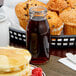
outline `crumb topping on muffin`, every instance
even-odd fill
[[[63,20],[64,24],[76,25],[76,6],[72,7],[69,7],[65,9],[65,10],[60,13],[60,18]]]
[[[67,4],[65,0],[49,0],[49,2],[47,4],[49,10],[60,11],[67,7]]]

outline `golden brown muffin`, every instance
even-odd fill
[[[21,26],[26,30],[26,27],[28,23],[29,17],[29,8],[33,6],[42,6],[46,7],[47,6],[43,3],[36,0],[32,0],[30,1],[30,0],[24,3],[20,3],[17,5],[16,6],[16,14],[19,20]],[[56,13],[54,12],[48,11],[47,16],[47,18],[50,28],[51,31],[50,32],[51,35],[60,35],[63,28],[63,24],[61,19],[60,21],[60,19]],[[23,11],[24,9],[24,12],[22,13],[19,11]],[[26,8],[26,6],[27,6],[27,7]],[[25,14],[26,13],[28,14]],[[26,16],[26,17],[25,18],[25,16]],[[50,18],[51,18],[51,19],[50,20]]]
[[[22,19],[26,19],[27,21],[28,17],[28,9],[29,11],[28,7],[27,2],[23,2],[25,3],[21,2],[17,4],[15,8],[16,14],[18,18]]]
[[[67,4],[65,0],[49,0],[49,3],[48,1],[47,6],[49,10],[58,11],[59,12],[67,7]]]
[[[49,24],[50,30],[50,34],[53,35],[60,35],[63,28],[63,23],[61,19],[59,17],[56,12],[54,12],[48,11],[47,14],[47,19]]]
[[[28,23],[28,20],[27,22],[28,18],[27,20],[25,19],[19,19],[20,24],[22,28],[26,30],[26,27]]]
[[[60,17],[63,21],[65,25],[64,28],[64,34],[67,35],[76,35],[76,6],[72,7],[74,8],[70,7],[69,7],[64,10],[60,13]]]
[[[39,1],[35,0],[32,0],[28,1],[28,3],[29,9],[30,7],[39,6],[43,6],[47,8],[47,6],[43,3]]]
[[[76,0],[64,0],[68,3],[66,4],[71,7],[76,6]]]
[[[25,2],[20,3],[22,2],[18,3],[20,4],[17,4],[15,8],[16,14],[19,20],[21,26],[25,29],[26,29],[27,23],[28,25],[29,15],[29,8],[31,7],[38,6],[42,6],[47,7],[45,4],[39,1],[35,0],[29,0]]]

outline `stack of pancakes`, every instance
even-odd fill
[[[9,48],[1,47],[0,47],[0,76],[31,76],[31,71],[30,64],[29,63],[31,59],[31,55],[30,54],[27,50],[10,47]]]

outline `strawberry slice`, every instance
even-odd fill
[[[40,68],[36,68],[32,70],[32,76],[42,76],[42,69]]]

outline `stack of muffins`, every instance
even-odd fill
[[[23,2],[16,5],[15,12],[16,10],[16,14],[19,20],[21,26],[26,30],[26,27],[28,23],[29,17],[29,8],[31,7],[38,6],[42,6],[47,8],[48,10],[47,15],[47,19],[49,24],[50,30],[50,34],[53,35],[61,35],[62,30],[63,30],[65,35],[76,35],[76,26],[75,22],[76,16],[75,14],[76,10],[76,0],[48,0],[50,1],[46,4],[43,3],[39,1],[35,0],[27,0],[27,1],[23,3]],[[63,27],[63,23],[64,25],[64,30]]]
[[[63,31],[64,35],[76,35],[76,0],[49,0],[49,2],[47,4],[49,10],[56,11],[59,15],[59,16],[62,20],[64,24],[64,28]]]

